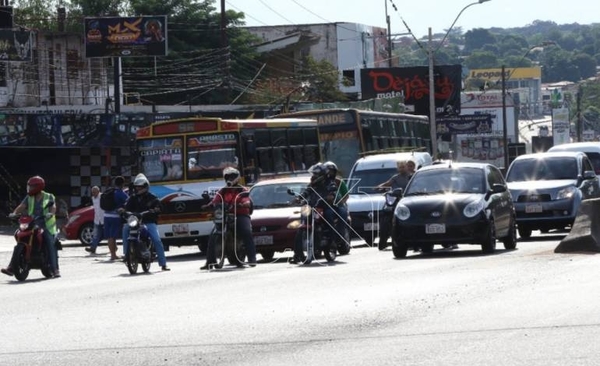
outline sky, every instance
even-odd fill
[[[572,0],[568,1],[536,0],[492,0],[479,4],[477,0],[300,0],[226,0],[225,7],[246,14],[246,25],[253,26],[343,22],[358,23],[372,26],[387,27],[385,13],[386,1],[390,20],[392,35],[409,32],[401,20],[405,21],[414,36],[420,38],[428,35],[428,28],[432,27],[432,33],[443,33],[457,19],[455,27],[462,27],[464,32],[476,28],[488,28],[495,27],[506,28],[521,27],[531,24],[534,20],[552,21],[558,24],[569,24],[574,23],[585,24],[600,23],[600,0]],[[220,9],[220,1],[216,0],[215,5]],[[396,6],[397,12],[392,4]]]

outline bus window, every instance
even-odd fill
[[[230,133],[223,133],[219,134],[191,136],[187,141],[187,175],[188,179],[217,179],[221,177],[223,168],[231,166],[237,168],[240,155],[236,148],[237,135]]]
[[[271,131],[271,144],[268,146],[274,146],[272,147],[281,146],[287,146],[288,144],[288,140],[287,138],[286,131],[282,129],[275,129]]]
[[[273,148],[273,159],[274,165],[273,163],[274,168],[273,172],[277,173],[282,172],[289,172],[290,170],[289,159],[287,149],[283,148]]]
[[[263,173],[270,173],[274,172],[273,157],[272,159],[271,152],[272,150],[269,148],[258,148],[257,153],[258,151],[258,165],[261,169],[262,174]]]
[[[144,173],[151,182],[179,180],[183,178],[182,138],[158,138],[140,141],[139,148],[141,173]]]

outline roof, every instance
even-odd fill
[[[419,171],[432,170],[438,169],[459,168],[472,168],[483,169],[488,166],[493,166],[493,164],[487,163],[465,162],[454,162],[449,160],[447,161],[437,162],[434,164],[421,168]]]
[[[576,157],[582,154],[586,155],[581,151],[558,151],[554,152],[547,152],[528,154],[518,156],[515,160],[537,159],[541,159],[553,157]]]
[[[301,183],[307,183],[307,185],[310,181],[310,175],[303,175],[301,176],[287,177],[262,180],[253,185],[253,187],[267,185],[278,184]]]
[[[600,152],[600,142],[575,142],[573,143],[569,143],[557,145],[549,149],[549,152],[564,151],[577,151],[586,152],[586,150],[591,151],[595,151]]]

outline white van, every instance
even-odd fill
[[[583,152],[587,155],[593,166],[597,176],[600,176],[600,142],[576,142],[574,143],[569,143],[557,145],[550,148],[547,152],[559,152],[566,151]]]
[[[353,231],[354,236],[358,236],[365,240],[368,245],[372,245],[375,238],[379,236],[379,217],[385,202],[384,194],[374,187],[384,182],[397,173],[397,162],[411,160],[415,163],[416,169],[433,163],[430,153],[424,152],[403,152],[401,153],[389,153],[365,156],[356,161],[348,177],[349,198],[347,202]]]

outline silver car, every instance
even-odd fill
[[[521,238],[529,238],[533,230],[540,230],[546,232],[552,229],[562,230],[573,225],[581,200],[600,197],[600,185],[599,180],[589,159],[584,152],[548,152],[542,153],[522,155],[516,158],[510,165],[506,178],[507,184],[513,200],[516,212],[518,231]]]

